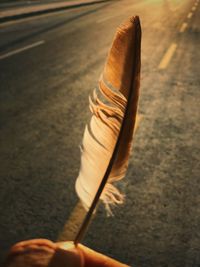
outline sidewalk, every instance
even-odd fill
[[[54,12],[61,10],[78,7],[94,4],[96,4],[104,2],[111,1],[112,0],[95,0],[77,1],[71,0],[73,1],[66,1],[55,3],[56,2],[44,4],[39,3],[38,5],[28,6],[21,7],[8,9],[1,11],[0,12],[0,23],[7,22],[13,20],[15,20],[28,17],[47,13]]]

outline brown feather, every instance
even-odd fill
[[[109,212],[110,210],[110,204],[123,203],[123,196],[119,191],[112,183],[124,177],[128,164],[128,160],[131,149],[131,144],[136,118],[140,81],[140,67],[141,31],[139,18],[137,16],[131,18],[119,27],[116,34],[110,51],[101,77],[99,83],[99,90],[102,96],[106,99],[109,104],[100,100],[98,94],[94,93],[92,98],[90,98],[90,108],[92,113],[92,117],[85,130],[81,152],[81,168],[76,183],[76,190],[85,207],[89,209],[100,185],[102,192],[97,193],[105,204]],[[102,185],[102,178],[104,181]]]

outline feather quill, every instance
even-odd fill
[[[109,213],[111,213],[110,204],[119,204],[123,202],[123,196],[112,183],[119,180],[124,177],[128,164],[128,160],[131,148],[131,144],[136,117],[140,82],[140,69],[141,31],[139,17],[137,16],[129,19],[118,28],[112,45],[102,74],[99,81],[99,90],[101,97],[103,96],[106,101],[101,100],[98,93],[94,91],[93,96],[89,98],[90,108],[92,115],[90,122],[86,125],[81,148],[81,165],[78,177],[76,181],[76,191],[85,208],[94,211],[99,198],[103,201]]]

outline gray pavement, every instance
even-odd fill
[[[15,20],[32,16],[36,16],[48,13],[56,12],[67,9],[80,7],[90,5],[96,4],[104,2],[111,1],[112,0],[88,0],[80,1],[82,0],[75,1],[77,0],[72,0],[70,1],[39,1],[34,3],[34,2],[19,3],[14,5],[13,4],[8,6],[3,5],[1,6],[0,4],[0,23],[4,23],[13,20]]]
[[[126,177],[118,185],[126,195],[125,205],[114,209],[115,217],[107,217],[101,204],[83,243],[132,266],[145,267],[200,267],[200,234],[199,131],[199,87],[200,83],[199,68],[200,56],[199,41],[200,19],[199,13],[200,5],[195,1],[125,1],[111,2],[65,11],[61,13],[26,19],[0,26],[0,117],[1,127],[0,138],[1,156],[0,215],[0,228],[1,260],[5,255],[7,249],[16,242],[24,239],[40,237],[57,240],[70,218],[79,221],[71,215],[78,202],[74,187],[75,180],[79,170],[80,158],[79,148],[85,124],[90,116],[88,105],[88,95],[96,85],[116,28],[124,19],[137,13],[141,19],[143,32],[142,45],[142,64],[141,93],[139,109],[140,121],[134,140],[133,152]],[[164,58],[164,68],[159,67]]]

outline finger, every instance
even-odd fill
[[[41,249],[52,250],[52,251],[56,249],[56,245],[52,241],[45,239],[35,239],[31,240],[27,240],[19,242],[10,248],[9,254],[17,254],[28,250],[35,249]]]
[[[34,245],[41,245],[46,246],[51,248],[55,248],[56,247],[55,243],[52,242],[52,241],[45,239],[31,239],[33,240],[29,240],[21,241],[15,244],[11,249],[14,249],[20,247],[24,247]]]
[[[80,244],[78,244],[77,249],[81,251],[83,255],[85,264],[84,267],[128,267],[128,266],[113,259],[109,257],[97,252],[92,250],[85,246]]]
[[[45,239],[36,239],[32,240],[29,240],[20,242],[13,246],[10,250],[6,258],[5,262],[5,266],[18,266],[22,267],[35,266],[45,266],[47,267],[53,256],[57,247],[57,245],[50,241]]]

